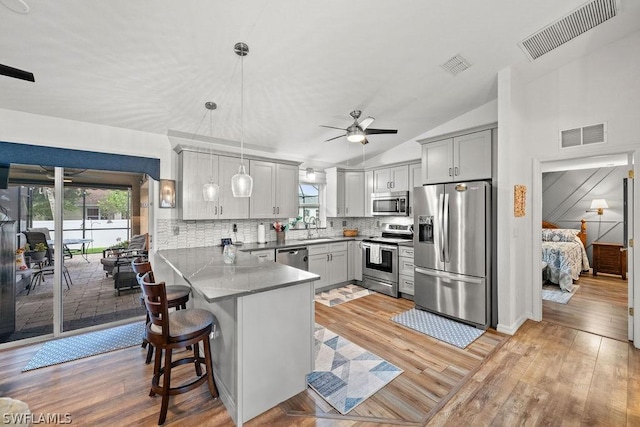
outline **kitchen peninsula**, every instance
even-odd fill
[[[318,275],[273,262],[262,260],[252,255],[238,251],[234,264],[224,264],[221,247],[201,247],[157,251],[157,258],[173,269],[174,281],[164,280],[170,284],[186,284],[192,287],[194,307],[210,310],[216,318],[211,344],[215,378],[220,394],[220,398],[236,424],[240,425],[306,388],[306,375],[313,370],[314,294],[314,281],[320,279]]]

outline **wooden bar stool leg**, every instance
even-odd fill
[[[158,424],[161,425],[165,422],[167,413],[170,394],[170,387],[171,367],[172,361],[171,363],[172,348],[165,348],[165,361],[164,370],[163,387],[161,409],[160,416]]]
[[[202,370],[200,362],[199,345],[199,343],[195,343],[193,346],[195,370],[197,376],[201,376],[202,374]]]
[[[211,354],[210,341],[208,337],[204,341],[204,347],[206,368],[208,376],[207,381],[209,390],[212,397],[216,398],[219,396],[218,392],[213,375],[212,362]]]

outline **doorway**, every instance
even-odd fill
[[[603,268],[617,252],[617,262],[621,265],[628,255],[626,236],[627,225],[633,226],[632,203],[625,204],[630,194],[632,202],[633,189],[627,189],[623,182],[633,168],[632,155],[624,154],[608,155],[540,163],[541,219],[563,230],[580,229],[581,220],[586,230],[584,251],[589,264],[581,267],[579,276],[573,278],[574,292],[564,292],[564,298],[555,299],[549,292],[557,288],[556,292],[560,293],[560,289],[557,271],[553,280],[547,281],[551,267],[544,268],[541,280],[541,291],[534,289],[534,298],[541,293],[541,318],[550,322],[623,341],[633,338],[633,324],[628,315],[628,307],[632,306],[633,297],[632,280],[632,259],[627,273],[626,268],[611,269]],[[554,261],[563,257],[570,258],[563,248],[554,248],[565,244],[542,242],[543,262],[549,257]],[[593,268],[599,266],[600,271],[596,273]],[[560,264],[553,264],[558,269]],[[596,208],[605,205],[604,209]]]

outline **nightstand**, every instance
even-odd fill
[[[596,276],[598,272],[621,275],[622,279],[626,279],[627,263],[627,252],[623,245],[618,243],[607,243],[595,242],[592,243],[593,251],[593,275]]]

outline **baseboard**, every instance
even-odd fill
[[[510,325],[504,325],[500,323],[499,323],[496,329],[498,332],[503,333],[510,335],[514,335],[516,332],[525,321],[528,320],[528,316],[524,315],[517,319],[517,321]]]
[[[222,402],[225,408],[235,424],[238,425],[238,417],[236,403],[230,393],[226,386],[219,378],[214,372],[214,377],[217,390],[219,394],[219,398]]]

